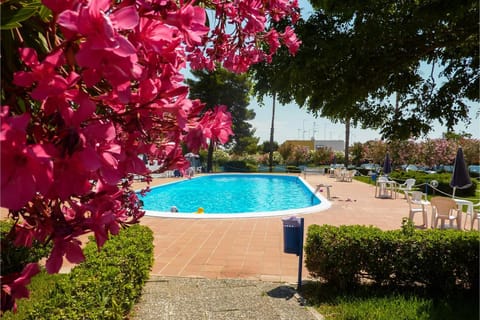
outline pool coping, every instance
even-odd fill
[[[145,215],[152,217],[172,218],[179,219],[226,219],[249,218],[257,218],[281,216],[290,216],[310,214],[329,209],[333,204],[321,194],[315,192],[316,190],[304,179],[300,176],[297,177],[311,193],[320,200],[320,204],[308,207],[273,211],[248,212],[236,213],[199,213],[195,212],[187,213],[181,213],[166,211],[161,211],[145,210]],[[218,173],[222,175],[250,175],[247,173]],[[282,174],[263,173],[260,175],[277,176],[285,176]],[[164,185],[177,183],[179,181],[175,181],[164,184]],[[198,177],[193,177],[190,179],[194,179]]]

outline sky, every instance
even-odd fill
[[[345,125],[338,123],[333,123],[327,119],[323,118],[316,118],[295,104],[280,105],[277,100],[275,111],[274,134],[274,140],[280,144],[287,140],[308,140],[313,137],[317,140],[345,140]],[[270,134],[272,111],[272,98],[265,98],[263,107],[259,106],[255,99],[252,99],[249,108],[254,110],[256,114],[255,120],[249,121],[256,130],[254,136],[259,137],[261,143],[270,139]],[[480,104],[471,104],[470,112],[471,124],[462,123],[456,126],[453,130],[457,133],[463,132],[470,133],[473,138],[480,139],[480,118],[476,118],[476,114],[480,111]],[[370,140],[380,139],[380,133],[375,130],[355,128],[352,127],[350,133],[350,144],[357,142],[363,143]],[[442,138],[442,134],[447,131],[445,126],[441,126],[438,122],[434,122],[432,132],[426,137],[431,139],[438,138]]]
[[[323,118],[316,118],[295,104],[282,105],[277,102],[275,110],[274,133],[274,140],[280,144],[287,140],[308,140],[313,137],[317,140],[345,140],[345,128],[343,124],[337,123],[333,123],[327,119]],[[256,114],[255,120],[249,121],[256,130],[255,136],[260,138],[260,143],[270,140],[270,134],[272,111],[272,99],[267,97],[264,100],[264,106],[261,108],[255,98],[252,98],[249,108],[254,110]],[[465,132],[471,134],[473,138],[480,139],[480,118],[476,117],[480,110],[480,104],[476,103],[470,103],[470,114],[471,124],[461,123],[454,128],[456,133]],[[363,143],[367,141],[381,138],[379,132],[374,130],[366,130],[352,127],[350,133],[350,143],[360,142]],[[433,130],[426,138],[441,138],[443,133],[447,132],[446,127],[442,126],[437,122],[432,123]],[[313,10],[307,0],[300,0],[299,4],[301,8],[302,16],[307,17]]]

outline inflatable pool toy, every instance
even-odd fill
[[[204,209],[201,207],[198,208],[196,213],[199,214],[203,214],[204,213]]]

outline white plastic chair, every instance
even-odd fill
[[[405,196],[407,200],[409,207],[409,218],[413,223],[414,219],[414,215],[417,213],[421,213],[423,218],[423,227],[428,228],[428,216],[427,211],[425,206],[429,203],[426,198],[426,194],[420,191],[405,191]]]
[[[399,184],[397,190],[399,192],[412,191],[412,189],[416,182],[416,180],[412,178],[408,178],[403,184]],[[406,196],[406,193],[405,194]]]
[[[448,220],[452,228],[452,222],[455,221],[457,225],[457,229],[461,229],[461,223],[462,211],[458,209],[457,203],[451,198],[437,196],[431,199],[432,210],[432,214],[434,219],[434,228],[437,228],[438,222],[441,219],[441,229],[445,228],[445,221]]]
[[[348,170],[345,175],[345,181],[350,182],[352,182],[353,178],[355,175],[357,171],[358,170],[352,169],[354,170]]]
[[[335,169],[335,175],[336,181],[344,181],[346,173],[346,170],[344,169],[339,168]]]

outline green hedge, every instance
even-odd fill
[[[61,277],[44,298],[38,301],[32,301],[29,312],[23,319],[47,319],[51,320],[60,319],[125,319],[140,296],[143,287],[153,263],[153,235],[151,230],[145,226],[135,225],[121,231],[118,236],[112,236],[98,252],[95,241],[90,241],[85,248],[86,260],[77,266],[65,277]]]
[[[257,168],[255,167],[257,166],[247,163],[246,161],[234,160],[235,161],[230,161],[226,162],[223,166],[223,171],[226,172],[255,172]]]
[[[439,185],[435,188],[442,192],[448,194],[452,194],[453,190],[450,186],[451,174],[449,173],[444,173],[430,174],[422,172],[408,171],[410,172],[400,171],[402,172],[395,171],[390,174],[389,177],[394,180],[398,181],[402,183],[408,178],[412,178],[416,179],[416,185],[422,185],[421,187],[423,192],[427,192],[429,194],[433,194],[434,190],[431,188],[424,188],[426,187],[422,184],[429,183],[433,180],[438,181]],[[476,195],[477,182],[471,178],[472,184],[469,188],[463,189],[456,189],[455,195],[459,197],[471,197]]]
[[[299,167],[295,166],[287,166],[286,169],[288,173],[301,173],[301,169]]]
[[[305,248],[307,269],[313,276],[322,278],[339,287],[347,287],[357,284],[366,279],[385,285],[423,285],[432,290],[442,292],[447,292],[455,288],[467,288],[478,290],[479,280],[479,255],[480,233],[474,231],[470,232],[451,230],[415,230],[410,223],[401,230],[383,231],[375,227],[356,226],[343,226],[337,227],[326,225],[313,225],[309,227]]]

